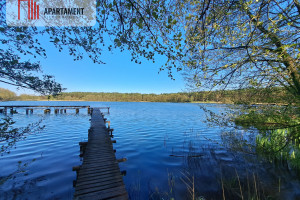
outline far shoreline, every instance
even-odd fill
[[[183,102],[174,102],[168,101],[170,102],[156,101],[98,101],[80,100],[32,100],[28,99],[30,100],[16,100],[0,101],[0,103],[3,102],[9,102],[24,101],[28,101],[45,102],[51,101],[66,102],[70,101],[75,102],[130,102],[147,103],[189,103],[198,104],[196,103],[203,104],[234,104],[232,103],[226,102],[228,103],[220,102],[216,102],[210,101],[204,102],[206,101],[201,101]]]

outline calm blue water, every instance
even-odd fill
[[[247,169],[256,171],[257,175],[264,174],[264,180],[278,191],[278,170],[271,166],[262,165],[253,157],[244,157],[234,152],[227,151],[216,143],[221,141],[220,134],[225,130],[218,127],[209,127],[203,122],[205,115],[197,104],[183,103],[147,103],[125,102],[2,102],[1,105],[76,105],[107,106],[111,107],[110,114],[105,116],[111,121],[111,126],[114,130],[114,138],[117,142],[114,146],[117,158],[126,157],[128,161],[120,164],[121,170],[127,170],[127,175],[123,178],[131,199],[148,199],[152,198],[167,199],[174,197],[178,199],[185,199],[189,197],[187,185],[191,185],[191,181],[193,176],[196,187],[196,196],[203,196],[209,199],[218,199],[220,195],[220,175],[225,176],[234,175],[236,169],[241,176]],[[78,142],[86,140],[90,124],[86,109],[81,109],[80,113],[76,115],[74,110],[68,110],[66,114],[54,114],[53,109],[51,115],[44,115],[42,110],[34,110],[33,115],[26,115],[24,109],[16,109],[19,113],[12,116],[16,122],[16,126],[24,126],[42,119],[41,125],[46,125],[42,131],[28,135],[26,139],[17,142],[14,148],[12,148],[9,154],[5,153],[0,157],[0,199],[72,199],[74,191],[72,184],[76,177],[76,173],[71,170],[73,166],[80,165],[79,150]],[[299,184],[296,178],[290,178],[286,181],[284,176],[281,180],[281,190],[289,192],[299,190]],[[206,106],[212,110],[219,111],[226,109],[227,105],[207,104]]]

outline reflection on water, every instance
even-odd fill
[[[215,127],[208,127],[203,122],[205,115],[199,108],[197,104],[181,103],[157,103],[103,102],[10,102],[21,105],[76,105],[111,106],[110,113],[107,117],[111,122],[111,126],[114,130],[114,138],[117,142],[114,146],[117,158],[127,157],[128,161],[120,164],[121,170],[127,170],[127,175],[123,178],[131,199],[186,199],[203,197],[207,199],[222,199],[224,195],[228,197],[240,195],[241,187],[246,199],[257,192],[262,199],[270,194],[279,199],[284,195],[288,199],[295,199],[300,187],[298,179],[289,168],[278,167],[253,155],[240,152],[231,151],[220,145],[225,131],[229,133],[234,130]],[[31,135],[23,141],[18,142],[15,149],[0,158],[0,177],[12,177],[1,183],[0,181],[0,199],[72,199],[73,191],[72,181],[76,178],[76,174],[72,171],[72,167],[80,164],[78,141],[79,142],[87,139],[87,131],[89,127],[89,117],[86,110],[81,110],[78,115],[71,111],[66,114],[56,114],[44,115],[42,111],[34,111],[34,115],[25,115],[25,111],[20,109],[19,114],[13,115],[14,120],[21,126],[31,122],[38,121],[42,116],[46,117],[42,123],[47,127],[40,133]],[[206,104],[212,111],[220,111],[226,108],[226,105]],[[19,161],[29,164],[19,173],[18,169]],[[239,136],[242,132],[236,132]]]

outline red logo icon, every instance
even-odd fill
[[[39,5],[38,5],[32,0],[18,0],[18,20],[20,20],[20,13],[21,1],[27,1],[28,3],[28,19],[31,20],[35,19],[39,19]]]

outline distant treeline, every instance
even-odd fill
[[[99,92],[101,93],[91,92],[66,92],[54,97],[52,96],[37,96],[22,94],[24,95],[17,96],[12,92],[8,90],[2,89],[0,91],[0,100],[54,100],[87,101],[110,101],[145,102],[205,102],[228,103],[244,104],[259,103],[281,103],[286,104],[295,102],[294,97],[286,92],[281,88],[269,88],[267,89],[245,89],[235,90],[215,91],[207,92],[209,91],[193,92],[167,93],[165,94],[151,94],[129,93],[107,93]]]
[[[7,89],[1,88],[0,89],[0,101],[6,101],[15,100],[17,99],[17,95],[13,92]]]

